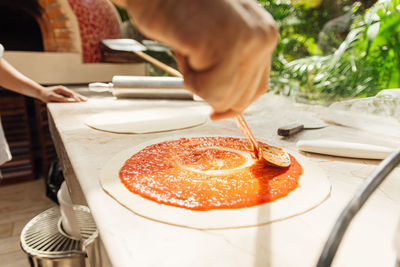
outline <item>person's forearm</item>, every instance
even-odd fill
[[[43,89],[43,87],[34,81],[23,75],[7,62],[4,58],[0,58],[0,86],[10,90],[24,95],[29,96],[36,98],[40,98],[40,94]]]

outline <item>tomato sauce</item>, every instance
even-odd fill
[[[286,196],[299,186],[299,178],[303,171],[301,166],[294,157],[290,156],[292,164],[286,168],[277,168],[268,166],[263,162],[253,160],[248,152],[248,142],[244,139],[225,137],[199,137],[197,138],[182,138],[178,140],[167,141],[147,146],[127,160],[119,172],[120,180],[128,190],[145,198],[164,204],[194,210],[202,211],[216,209],[233,209],[249,207],[273,201]]]

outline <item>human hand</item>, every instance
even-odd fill
[[[177,61],[184,78],[185,87],[208,102],[214,110],[210,117],[215,120],[234,116],[242,112],[256,99],[266,91],[268,83],[272,54],[278,40],[278,33],[273,17],[253,0],[207,0],[200,1],[184,0],[166,1],[158,0],[149,1],[139,0],[128,0],[128,8],[140,30],[150,37],[165,43],[175,50]]]
[[[51,102],[71,102],[71,98],[72,99],[76,102],[83,102],[87,101],[87,98],[63,86],[59,85],[55,86],[47,87],[43,87],[40,91],[39,96],[38,98],[42,101],[46,103]]]

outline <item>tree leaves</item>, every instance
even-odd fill
[[[281,62],[279,70],[273,69],[271,80],[278,90],[284,88],[288,93],[287,86],[289,84],[301,92],[308,94],[310,98],[318,98],[322,101],[332,101],[340,98],[372,96],[385,88],[400,88],[400,0],[384,0],[377,3],[364,13],[357,14],[354,19],[349,32],[344,40],[333,53],[326,55],[321,55],[319,50],[316,54],[312,47],[305,49],[310,54],[299,58],[293,58],[289,63]],[[281,43],[275,59],[289,58],[284,55],[278,54],[286,51],[286,46],[291,42]],[[301,38],[295,37],[298,40],[309,38],[296,31],[292,36],[302,36]],[[292,37],[282,36],[283,41]],[[290,34],[290,29],[281,32]],[[281,79],[274,79],[274,75],[281,77]],[[306,47],[308,42],[302,42]],[[279,83],[287,83],[284,85]]]

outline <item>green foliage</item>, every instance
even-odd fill
[[[400,0],[387,0],[377,3],[365,12],[361,12],[360,5],[356,3],[352,5],[353,17],[353,22],[347,35],[333,53],[324,55],[315,47],[316,34],[307,32],[305,27],[301,32],[294,26],[288,26],[286,19],[293,16],[301,21],[306,19],[298,15],[303,13],[305,8],[295,8],[303,11],[294,11],[287,7],[288,12],[280,23],[282,40],[277,49],[274,58],[270,87],[276,91],[287,95],[298,94],[306,95],[310,100],[316,99],[322,102],[328,102],[342,98],[363,97],[374,95],[381,90],[387,88],[400,88]],[[318,21],[321,17],[313,18],[310,23],[314,25],[312,21]],[[295,48],[298,50],[293,53],[287,51]],[[296,22],[297,27],[305,22]],[[321,31],[321,27],[313,30]],[[296,58],[299,51],[301,56]]]
[[[378,84],[381,88],[395,88],[400,87],[400,0],[394,0],[390,1],[386,1],[377,6],[376,11],[372,10],[368,17],[376,18],[376,21],[372,22],[368,29],[369,39],[368,37],[367,52],[367,63],[376,65],[380,71],[377,76]]]
[[[276,55],[283,56],[286,61],[289,61],[307,56],[314,53],[319,54],[320,52],[316,45],[319,31],[324,23],[330,19],[330,16],[325,12],[321,12],[320,8],[311,9],[303,6],[302,7],[296,6],[288,2],[281,1],[259,0],[259,1],[272,15],[278,23],[280,30],[280,41],[276,50]]]

